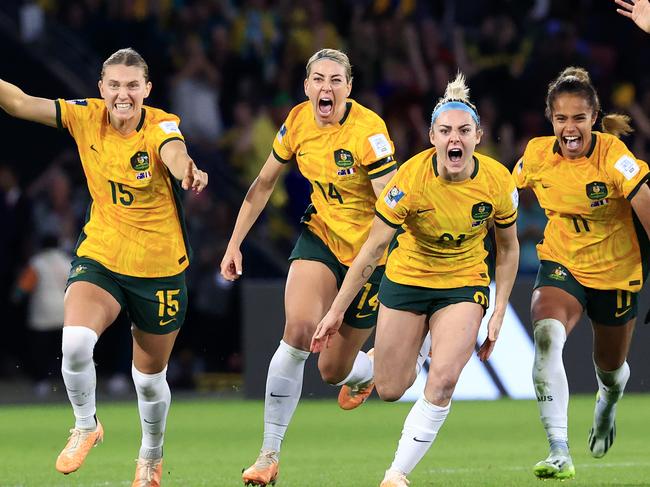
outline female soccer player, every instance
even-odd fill
[[[242,474],[245,484],[266,485],[276,481],[281,442],[301,395],[304,365],[309,354],[310,340],[319,321],[328,309],[349,266],[369,233],[375,200],[395,171],[394,148],[382,118],[349,98],[352,82],[350,63],[345,53],[325,48],[315,53],[307,62],[304,89],[309,100],[294,107],[273,142],[273,149],[242,204],[229,244],[221,264],[222,275],[229,280],[237,279],[242,273],[241,243],[265,206],[284,166],[295,156],[300,171],[312,184],[311,202],[302,219],[305,227],[290,257],[291,264],[286,282],[285,303],[286,320],[283,338],[270,363],[267,376],[264,421],[264,436],[261,452],[256,462]],[[330,348],[320,356],[319,367],[322,377],[329,383],[345,386],[339,396],[339,404],[346,409],[356,407],[369,395],[372,388],[373,370],[371,358],[360,349],[370,335],[376,321],[376,293],[383,270],[382,266],[376,270],[366,288],[358,294],[346,313],[344,326],[332,339]]]
[[[102,441],[104,431],[95,414],[95,372],[93,350],[98,338],[114,321],[124,307],[133,324],[133,379],[135,384],[143,434],[133,487],[157,487],[161,483],[164,429],[170,402],[170,392],[166,379],[166,368],[173,345],[185,315],[187,300],[184,270],[188,266],[190,248],[186,241],[178,181],[187,190],[202,191],[207,184],[207,174],[197,168],[187,152],[183,137],[178,127],[179,117],[142,104],[151,91],[147,63],[135,50],[128,48],[115,52],[104,62],[98,86],[102,99],[52,100],[29,96],[12,84],[0,80],[0,106],[12,116],[68,130],[76,142],[92,200],[87,219],[76,247],[64,303],[62,374],[75,417],[75,425],[65,447],[57,458],[56,469],[65,474],[76,471],[83,463],[90,449]]]
[[[474,350],[481,321],[488,306],[490,274],[487,263],[488,253],[485,245],[489,225],[494,222],[496,241],[496,298],[494,312],[488,324],[488,336],[478,351],[481,360],[487,360],[493,349],[501,327],[518,266],[519,249],[516,232],[518,194],[513,180],[507,169],[498,162],[473,151],[481,138],[480,120],[475,107],[471,103],[463,74],[447,85],[446,93],[433,110],[429,135],[433,147],[415,156],[405,163],[377,200],[375,217],[369,237],[354,261],[328,313],[319,324],[312,340],[312,351],[327,351],[328,338],[336,332],[351,301],[376,267],[386,248],[397,232],[396,242],[392,245],[379,291],[380,306],[375,345],[375,380],[378,393],[384,401],[398,400],[415,379],[414,366],[422,338],[428,330],[431,335],[431,362],[424,394],[415,404],[406,420],[393,463],[386,473],[381,487],[405,487],[409,483],[406,477],[427,452],[448,414],[452,395],[460,374]]]
[[[572,479],[576,473],[568,449],[567,416],[569,393],[562,357],[564,342],[586,309],[594,334],[593,359],[599,387],[588,444],[592,456],[599,458],[606,454],[615,439],[615,410],[630,374],[626,360],[637,314],[637,295],[644,281],[644,262],[649,252],[647,235],[650,230],[650,188],[646,185],[649,175],[648,165],[637,159],[616,136],[631,131],[627,117],[613,114],[603,117],[602,124],[605,133],[591,132],[601,107],[598,96],[587,72],[583,68],[568,67],[550,84],[546,98],[546,115],[552,124],[554,135],[532,139],[513,172],[518,188],[532,188],[548,218],[543,240],[537,247],[540,263],[531,305],[535,350],[533,378],[541,418],[550,446],[550,456],[534,465],[534,474],[540,478]]]
[[[617,12],[622,15],[629,18],[640,28],[645,32],[650,34],[650,0],[615,0],[615,3],[619,5],[622,8],[617,8]]]

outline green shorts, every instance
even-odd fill
[[[600,290],[586,287],[579,283],[567,268],[560,264],[552,261],[541,260],[535,284],[534,289],[545,286],[556,287],[562,289],[576,298],[586,311],[589,318],[596,323],[609,326],[618,326],[623,325],[638,315],[638,293],[621,290]]]
[[[427,321],[437,311],[449,305],[462,302],[470,302],[483,306],[483,315],[489,306],[490,289],[486,286],[468,286],[456,288],[436,289],[402,284],[396,283],[384,276],[379,289],[379,301],[386,307],[399,310],[410,311],[415,313],[426,314]]]
[[[127,310],[130,318],[136,327],[145,332],[162,335],[167,334],[181,327],[185,319],[188,298],[184,272],[174,276],[158,278],[149,278],[128,276],[111,271],[96,261],[85,257],[76,257],[72,262],[67,286],[74,282],[81,281],[89,282],[98,286],[110,293],[118,302],[122,308]]]
[[[377,296],[380,282],[384,272],[385,266],[378,266],[370,277],[368,281],[359,292],[346,311],[343,322],[354,328],[363,329],[371,328],[376,325],[379,303]],[[339,290],[347,272],[348,267],[340,263],[336,257],[321,239],[305,228],[299,237],[289,258],[290,262],[294,260],[309,260],[321,262],[327,266],[335,276]]]

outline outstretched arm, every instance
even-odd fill
[[[221,275],[228,280],[233,281],[242,275],[242,256],[240,250],[240,245],[265,207],[271,195],[284,166],[271,152],[268,157],[258,176],[251,185],[239,211],[235,225],[224,256],[221,263]]]
[[[615,3],[621,7],[616,9],[618,13],[633,20],[636,25],[646,32],[650,34],[650,0],[615,0]]]
[[[54,100],[30,96],[25,93],[17,86],[0,79],[0,107],[10,115],[14,117],[39,123],[53,127],[57,127],[56,118],[56,106]]]
[[[186,190],[193,189],[196,193],[200,193],[208,184],[208,175],[203,171],[199,170],[187,152],[186,146],[184,142],[180,140],[172,140],[164,145],[160,151],[160,155],[163,162],[169,169],[172,174],[176,179],[181,180],[182,187]]]
[[[375,217],[367,240],[354,260],[346,275],[341,287],[328,312],[318,325],[312,338],[311,347],[311,352],[320,352],[327,343],[330,336],[336,333],[341,326],[345,312],[361,288],[367,281],[376,268],[378,262],[395,233],[396,229],[388,225],[380,218]]]

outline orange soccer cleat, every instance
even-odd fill
[[[404,474],[395,470],[390,470],[390,469],[386,471],[385,476],[383,480],[380,485],[380,487],[408,487],[410,483]]]
[[[97,445],[103,441],[104,432],[101,424],[98,420],[95,430],[85,430],[74,428],[70,430],[70,435],[66,445],[59,455],[56,461],[56,469],[60,472],[67,475],[79,469],[87,456],[91,448]]]
[[[242,472],[242,479],[245,485],[261,486],[274,485],[278,477],[279,469],[278,452],[271,450],[262,450],[255,463]]]
[[[345,410],[349,410],[357,408],[367,400],[374,388],[374,378],[370,382],[357,386],[352,386],[342,385],[338,398],[338,403],[341,408]],[[367,352],[367,355],[374,364],[374,347]]]
[[[135,476],[132,487],[161,487],[162,467],[163,458],[151,459],[147,459],[139,458],[137,461]]]

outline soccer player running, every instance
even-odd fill
[[[395,171],[394,148],[384,122],[377,114],[348,98],[352,85],[351,67],[348,57],[338,50],[324,49],[315,53],[307,62],[304,90],[308,100],[294,107],[274,139],[272,151],[248,192],[242,205],[229,243],[221,264],[221,272],[225,279],[235,280],[243,273],[241,243],[265,206],[285,165],[295,158],[301,172],[312,185],[311,202],[302,219],[304,228],[289,258],[291,263],[286,282],[285,303],[286,320],[283,337],[269,365],[266,384],[263,441],[260,455],[252,466],[244,471],[242,478],[245,484],[266,485],[277,480],[279,454],[282,441],[301,394],[304,366],[309,355],[310,339],[336,294],[348,268],[370,232],[375,200]],[[347,410],[360,405],[373,389],[373,369],[371,357],[360,349],[370,335],[376,321],[377,305],[376,295],[383,268],[379,266],[364,290],[358,293],[345,315],[345,323],[325,353],[321,354],[318,365],[323,379],[329,383],[344,386],[339,396],[339,404]]]
[[[617,8],[618,13],[630,19],[640,28],[645,32],[650,34],[650,0],[613,0],[622,8]]]
[[[532,374],[541,418],[550,446],[550,456],[534,466],[534,475],[540,478],[568,479],[576,475],[568,447],[567,418],[569,391],[562,356],[565,340],[586,310],[593,329],[593,358],[598,387],[592,427],[587,438],[592,457],[603,457],[612,445],[616,434],[615,419],[616,405],[623,393],[630,371],[626,360],[637,314],[637,294],[645,280],[644,271],[649,251],[647,234],[650,230],[650,195],[648,166],[634,156],[617,136],[631,131],[628,117],[612,113],[603,117],[602,124],[605,133],[592,131],[600,109],[598,96],[587,72],[583,68],[567,67],[549,86],[546,98],[546,116],[552,123],[554,135],[532,139],[513,171],[518,188],[532,188],[548,218],[543,240],[537,247],[540,263],[531,304],[535,352]]]
[[[489,301],[490,272],[486,245],[489,226],[494,222],[496,242],[496,294],[494,312],[488,324],[488,336],[477,352],[481,360],[487,360],[493,350],[501,327],[518,266],[519,248],[516,233],[518,194],[510,172],[497,161],[474,151],[481,138],[480,120],[461,73],[448,85],[444,97],[439,100],[432,114],[429,136],[433,147],[414,156],[402,166],[377,200],[375,217],[369,237],[354,261],[328,313],[319,324],[312,341],[312,350],[326,352],[353,298],[376,268],[388,245],[395,236],[379,291],[380,306],[375,343],[375,380],[377,391],[384,401],[397,401],[415,380],[414,366],[423,335],[429,331],[431,335],[431,362],[423,397],[417,400],[406,419],[395,457],[382,482],[381,487],[403,487],[409,484],[407,477],[431,446],[448,414],[452,395],[461,372],[475,348],[479,328]]]
[[[92,200],[75,252],[64,302],[64,323],[62,345],[62,374],[75,417],[75,424],[68,441],[56,461],[56,469],[65,474],[73,473],[82,465],[90,449],[103,441],[103,426],[97,419],[95,397],[96,381],[93,350],[98,338],[115,320],[122,309],[126,309],[132,322],[133,348],[132,374],[137,394],[142,430],[142,439],[133,487],[157,487],[161,484],[164,430],[170,402],[170,391],[166,379],[166,368],[173,345],[186,313],[187,299],[184,271],[188,264],[190,249],[185,237],[179,182],[185,190],[203,191],[208,181],[207,174],[198,169],[188,154],[176,116],[142,104],[151,91],[147,63],[135,50],[129,48],[116,51],[104,62],[98,86],[102,99],[52,100],[30,96],[12,84],[0,80],[0,106],[11,116],[68,130],[76,142]]]

